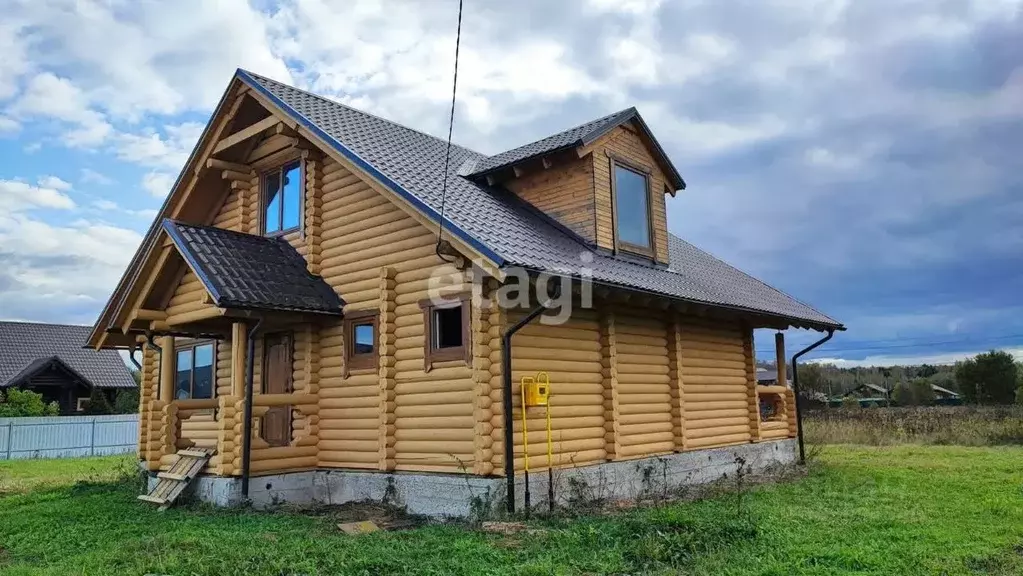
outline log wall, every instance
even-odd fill
[[[528,202],[532,204],[590,242],[595,241],[595,210],[593,176],[593,161],[589,158],[576,158],[565,164],[560,164],[551,168],[526,174],[522,177],[505,182],[506,187]]]
[[[396,470],[474,471],[476,463],[474,394],[479,373],[463,361],[438,363],[429,371],[424,370],[424,323],[419,301],[428,297],[431,276],[440,269],[442,279],[457,271],[435,255],[436,231],[425,228],[337,162],[328,158],[322,164],[321,178],[322,234],[320,240],[320,273],[346,301],[346,311],[375,310],[380,312],[378,347],[381,361],[378,368],[345,372],[342,322],[327,323],[320,331],[319,401],[319,466]]]

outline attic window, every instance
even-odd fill
[[[467,294],[444,302],[437,302],[427,299],[419,302],[424,314],[424,370],[430,370],[435,363],[461,360],[468,364],[470,360],[470,328],[471,324],[469,295]]]
[[[297,161],[286,164],[280,168],[267,173],[263,177],[264,222],[263,230],[265,235],[277,235],[299,230],[301,222],[303,188],[301,162]]]
[[[647,254],[652,252],[651,224],[649,180],[647,174],[624,165],[612,158],[613,188],[615,207],[615,229],[617,241],[622,250]]]

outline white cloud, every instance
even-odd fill
[[[83,183],[92,183],[102,185],[108,185],[114,183],[112,179],[97,171],[89,168],[83,168],[80,173],[80,178]]]
[[[868,356],[862,359],[854,360],[839,358],[815,358],[807,362],[823,364],[833,364],[841,368],[859,367],[933,364],[950,364],[973,357],[981,353],[986,352],[990,349],[968,351],[912,355],[880,355]],[[1019,361],[1023,361],[1023,348],[1005,348],[1000,350],[1010,353]]]
[[[166,173],[154,172],[149,172],[142,177],[142,187],[151,195],[156,198],[162,199],[166,197],[174,183],[175,179],[172,175]]]
[[[0,52],[3,56],[0,60],[0,101],[13,96],[18,90],[18,78],[29,69],[29,60],[21,37],[23,24],[5,13],[4,20],[0,22]]]
[[[67,191],[71,189],[72,185],[58,177],[50,175],[39,178],[38,183],[40,187],[49,188],[62,191]]]
[[[188,122],[181,124],[164,126],[164,135],[152,131],[145,134],[120,134],[117,138],[117,156],[124,160],[145,166],[181,170],[203,129],[202,125],[192,122]]]
[[[9,133],[15,132],[19,130],[21,126],[20,123],[12,118],[6,116],[0,115],[0,134]]]
[[[112,127],[104,118],[102,114],[90,109],[88,100],[84,93],[68,79],[59,77],[50,72],[43,72],[35,76],[29,81],[25,91],[9,110],[18,117],[40,117],[56,119],[68,123],[71,127],[64,135],[65,143],[71,146],[87,146],[100,143],[112,132]]]
[[[67,210],[75,208],[75,204],[72,199],[60,191],[52,187],[34,186],[18,180],[0,180],[0,212],[11,213],[40,208],[59,209]]]
[[[112,201],[104,199],[95,200],[92,204],[95,208],[104,211],[115,211],[120,209],[120,206],[116,203]]]

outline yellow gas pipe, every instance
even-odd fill
[[[549,403],[550,387],[549,374],[543,370],[534,377],[522,377],[520,384],[523,430],[524,477],[525,485],[524,499],[527,515],[530,509],[530,495],[527,409],[531,407],[545,407],[546,428],[549,508],[552,512],[554,506],[553,487],[553,448],[550,407]]]

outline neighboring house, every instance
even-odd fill
[[[891,392],[884,387],[869,383],[862,383],[844,393],[841,397],[854,397],[863,400],[882,400],[886,401],[890,400]]]
[[[960,400],[960,395],[959,393],[937,385],[932,384],[931,387],[934,392],[936,400],[949,401]]]
[[[98,387],[112,403],[116,390],[134,388],[136,384],[119,353],[113,350],[94,350],[83,348],[91,333],[91,327],[87,326],[0,321],[0,389],[15,388],[36,392],[42,395],[45,402],[57,402],[63,414],[75,413],[83,409],[93,389]]]
[[[777,370],[772,369],[758,368],[756,377],[759,385],[774,385],[778,384],[778,377]],[[791,387],[791,379],[787,378],[783,385]]]
[[[796,432],[790,391],[756,389],[753,329],[842,330],[842,324],[728,265],[668,232],[664,199],[686,185],[636,109],[630,108],[492,157],[454,144],[447,163],[445,141],[239,69],[95,327],[88,343],[95,348],[131,349],[151,341],[144,354],[141,456],[150,470],[165,470],[178,460],[175,451],[191,445],[216,450],[205,472],[218,478],[332,469],[335,480],[352,470],[496,477],[524,470],[519,380],[545,370],[550,376],[555,465],[572,467],[726,446],[792,438]],[[510,356],[502,338],[549,298],[529,295],[538,284],[573,308],[560,325],[533,320],[512,337]],[[543,409],[530,411],[530,465],[546,463]],[[761,395],[775,395],[783,409],[776,420],[761,423],[758,406]],[[252,417],[246,418],[246,391],[254,393]],[[542,271],[565,275],[548,286]],[[244,430],[252,426],[247,455]],[[420,484],[433,487],[443,475]]]

